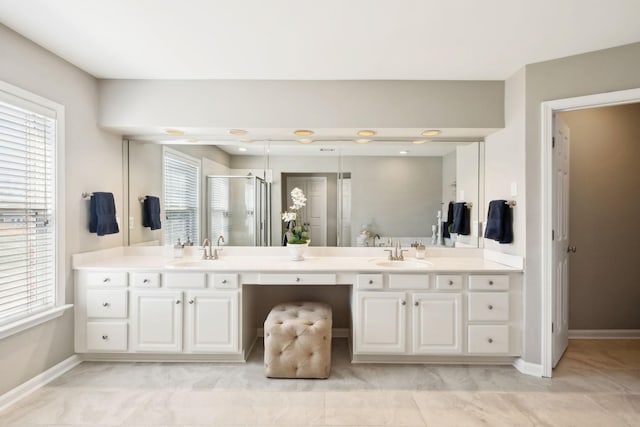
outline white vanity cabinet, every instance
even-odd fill
[[[185,325],[186,351],[191,352],[233,353],[240,351],[239,344],[239,300],[237,291],[190,291],[186,295],[187,301],[186,308]]]
[[[132,291],[132,315],[131,319],[133,350],[137,352],[182,352],[183,308],[183,296],[181,291],[161,291]]]
[[[365,354],[456,354],[462,352],[462,297],[460,293],[444,292],[423,292],[429,289],[430,277],[426,274],[387,274],[386,281],[387,287],[395,289],[407,289],[407,291],[388,291],[386,287],[381,291],[356,291],[356,298],[354,327],[355,345],[354,352]]]

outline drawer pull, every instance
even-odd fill
[[[227,282],[226,278],[225,280],[224,278],[222,281],[222,284],[226,284]]]
[[[107,302],[105,302],[101,305],[104,307],[108,307],[111,305]]]
[[[494,306],[493,308],[493,305],[489,304],[491,305],[488,305],[488,309],[491,310],[493,310]]]
[[[491,280],[489,281],[489,285],[492,285],[490,286],[494,285],[494,281],[492,280]]]
[[[300,282],[302,280],[298,277],[296,277],[296,282]]]
[[[102,340],[106,340],[104,341],[108,340],[108,335],[104,334],[106,335],[102,335]]]
[[[143,283],[148,283],[151,281],[149,279],[145,278],[143,281]]]
[[[370,285],[374,283],[374,282],[371,278],[368,283],[370,284]]]
[[[107,277],[103,279],[103,283],[107,283],[111,281],[112,280],[108,277]]]
[[[188,302],[190,303],[188,304],[194,304],[194,300],[192,299],[191,298]]]
[[[488,343],[491,343],[489,344],[493,343],[493,339],[492,338],[488,338]]]

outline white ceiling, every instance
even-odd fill
[[[98,78],[164,79],[354,79],[503,80],[526,64],[640,41],[640,0],[269,0],[0,0],[0,22]]]

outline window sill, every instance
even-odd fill
[[[48,321],[62,316],[66,310],[72,308],[74,304],[67,304],[60,306],[54,307],[43,312],[38,313],[34,315],[0,327],[0,340],[7,337]]]

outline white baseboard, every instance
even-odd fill
[[[77,355],[73,355],[57,364],[33,378],[12,389],[0,396],[0,411],[1,411],[25,397],[29,394],[37,390],[53,380],[81,363],[82,359]]]
[[[568,330],[568,339],[640,339],[640,329],[598,329],[594,330]]]
[[[543,371],[541,364],[536,364],[524,361],[522,358],[518,358],[513,362],[513,366],[520,372],[524,374],[538,377],[542,377]]]
[[[348,338],[349,336],[349,328],[332,328],[332,337],[335,338]],[[264,337],[264,328],[258,328],[257,331],[257,337],[261,338]]]

